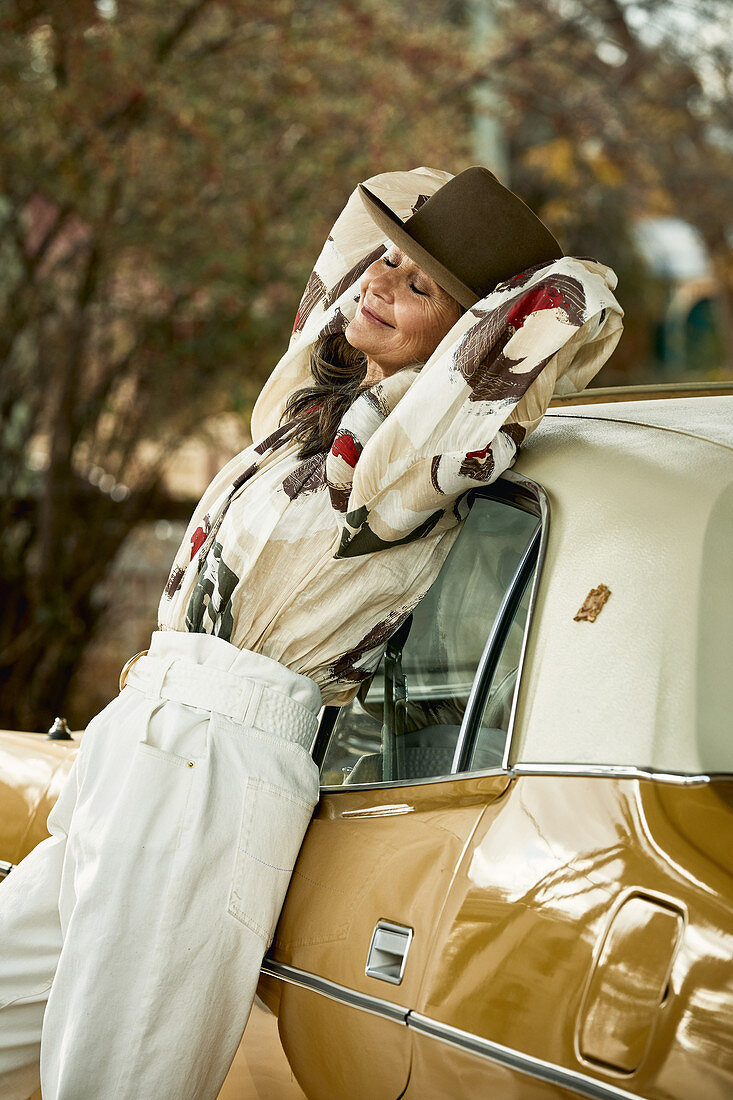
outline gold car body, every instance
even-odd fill
[[[49,812],[56,800],[78,749],[78,733],[73,741],[50,740],[45,736],[34,733],[2,731],[0,735],[0,860],[14,865],[47,836],[46,821]]]
[[[500,766],[392,782],[344,782],[324,764],[325,785],[295,870],[247,1032],[222,1096],[250,1100],[501,1097],[526,1099],[579,1096],[660,1100],[725,1100],[733,1094],[733,682],[730,671],[733,625],[733,398],[717,397],[559,407],[550,412],[503,482],[534,508],[542,531],[506,742]],[[605,586],[611,593],[594,618],[576,617],[590,592]],[[367,973],[380,921],[385,949]],[[316,756],[328,742],[328,722]]]

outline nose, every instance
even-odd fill
[[[361,281],[361,288],[363,295],[368,291],[377,297],[388,302],[392,300],[394,291],[395,270],[385,265],[382,261],[378,260],[367,269]]]

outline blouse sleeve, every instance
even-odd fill
[[[565,258],[538,270],[526,272],[498,288],[465,315],[415,379],[399,393],[398,375],[387,381],[395,385],[394,396],[385,382],[381,392],[355,403],[342,424],[327,461],[327,477],[342,533],[336,557],[355,556],[408,542],[461,521],[460,501],[470,489],[491,483],[512,464],[525,437],[539,423],[555,390],[581,389],[599,371],[620,338],[622,312],[612,293],[616,275],[598,263]],[[382,403],[385,390],[391,398]]]

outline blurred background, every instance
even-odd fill
[[[377,172],[426,165],[456,171],[483,162],[539,212],[569,253],[596,256],[616,269],[626,320],[624,340],[594,385],[733,379],[731,230],[733,6],[726,0],[342,0],[6,0],[0,12],[0,652],[0,727],[42,729],[60,712],[79,728],[115,694],[120,665],[149,639],[162,586],[192,506],[215,471],[247,442],[251,402],[285,347],[304,284],[330,226],[357,182]]]

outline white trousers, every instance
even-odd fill
[[[45,1100],[206,1100],[217,1096],[247,1022],[264,953],[271,940],[297,854],[318,796],[318,772],[308,752],[321,702],[317,684],[270,659],[204,634],[154,633],[149,654],[133,665],[123,692],[91,722],[67,782],[49,819],[50,836],[25,858],[0,887],[0,1098],[24,1100],[41,1084]]]

